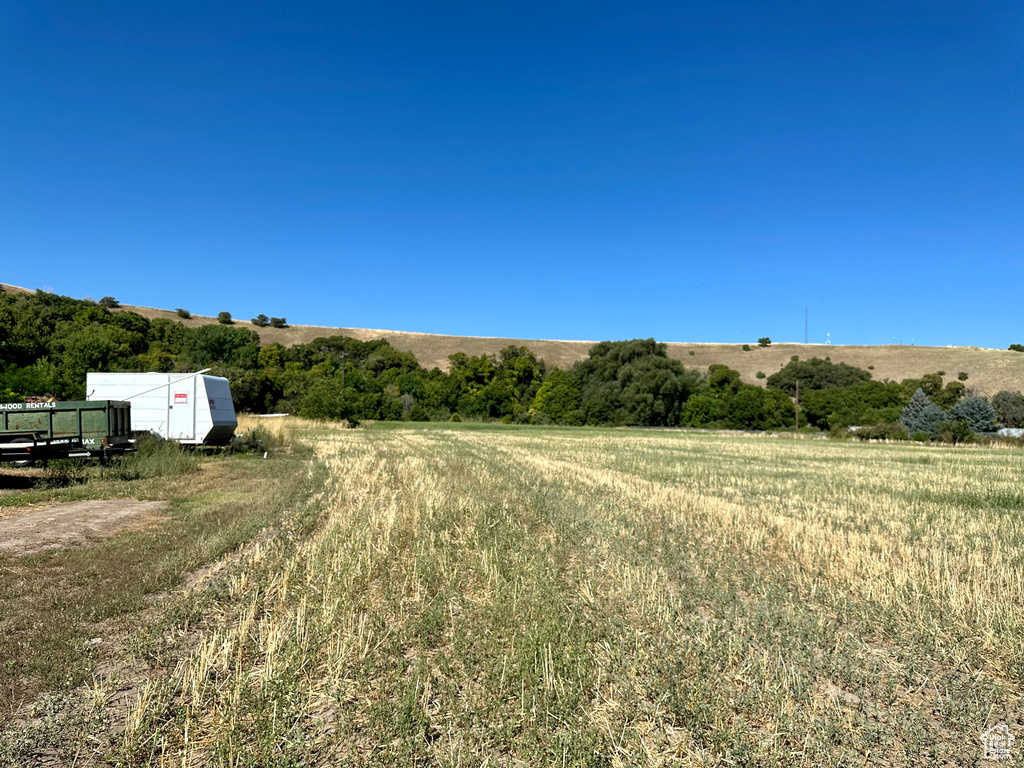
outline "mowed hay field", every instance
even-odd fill
[[[121,765],[807,765],[970,765],[980,761],[980,733],[1001,721],[1022,735],[1024,562],[1021,479],[1024,454],[1013,450],[849,443],[701,433],[499,427],[328,429],[305,425],[304,439],[314,443],[324,479],[314,500],[322,520],[309,536],[274,536],[249,547],[205,596],[199,635],[186,654],[154,671],[113,733],[110,758]],[[93,685],[96,707],[103,707],[102,679]]]

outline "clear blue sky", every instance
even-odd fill
[[[653,336],[664,341],[803,341],[805,307],[809,307],[811,342],[948,344],[1000,347],[1024,342],[1024,4],[1013,2],[617,2],[313,3],[6,0],[0,7],[0,281],[81,297],[112,295],[126,303],[248,318],[262,312],[299,323],[522,338],[614,339]]]

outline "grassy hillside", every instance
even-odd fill
[[[961,370],[970,376],[966,383],[979,394],[990,396],[1003,389],[1024,390],[1024,354],[1010,351],[968,347],[927,347],[896,345],[860,346],[801,344],[774,344],[768,348],[758,348],[752,339],[750,351],[744,352],[741,344],[668,343],[669,355],[689,366],[705,368],[713,364],[723,364],[740,372],[743,382],[762,385],[765,380],[756,378],[758,371],[770,375],[786,364],[794,354],[806,358],[829,356],[833,362],[844,362],[870,371],[875,380],[911,378],[938,371],[945,371],[947,378],[955,378]],[[571,341],[455,336],[374,329],[293,325],[286,328],[256,328],[263,343],[277,342],[286,346],[308,342],[317,337],[341,334],[362,340],[385,339],[397,349],[412,352],[423,366],[447,369],[449,355],[459,352],[474,355],[493,353],[510,344],[525,345],[550,365],[565,368],[586,357],[593,341]],[[126,305],[121,309],[136,312],[151,319],[165,318],[196,326],[217,322],[216,318],[198,315],[186,320],[179,318],[174,311]],[[239,314],[235,322],[242,327],[254,328],[246,317]],[[5,290],[30,292],[13,286],[3,286]]]
[[[954,379],[961,370],[969,374],[967,383],[979,393],[990,396],[1003,389],[1024,389],[1024,353],[975,347],[926,347],[895,345],[875,346],[826,345],[785,343],[761,349],[752,343],[750,351],[743,351],[741,344],[688,343],[668,342],[669,355],[689,366],[707,367],[713,364],[723,364],[738,371],[746,383],[763,384],[757,377],[759,370],[769,376],[786,364],[794,354],[804,358],[829,356],[833,362],[843,362],[866,369],[873,365],[872,375],[875,380],[901,380],[942,370]],[[278,342],[286,346],[308,342],[319,336],[342,334],[362,340],[384,338],[397,349],[412,352],[424,367],[447,368],[448,356],[457,352],[473,355],[493,353],[510,344],[525,345],[551,365],[565,368],[586,357],[594,341],[568,341],[483,337],[465,337],[375,329],[322,327],[296,325],[284,329],[256,328],[263,343]],[[181,319],[171,311],[124,305],[125,309],[153,318]],[[217,322],[215,317],[194,316],[184,324],[195,326]],[[247,319],[239,323],[253,328]]]

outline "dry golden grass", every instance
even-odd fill
[[[7,293],[19,295],[17,294],[26,295],[33,294],[35,291],[7,284],[0,283],[0,290]]]
[[[250,550],[226,580],[195,648],[145,688],[133,707],[117,753],[121,764],[227,765],[290,761],[308,764],[745,765],[968,764],[979,759],[978,734],[1001,720],[1020,733],[1024,586],[1021,453],[1006,451],[856,444],[706,434],[506,428],[324,430],[305,424],[293,427],[314,444],[327,478],[316,499],[324,521],[309,537],[269,539]]]

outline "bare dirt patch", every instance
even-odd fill
[[[130,499],[113,499],[109,500],[89,500],[66,503],[0,520],[0,552],[23,554],[80,543],[88,539],[104,536],[124,527],[131,521],[142,516],[156,515],[167,507],[167,501],[142,501]]]

